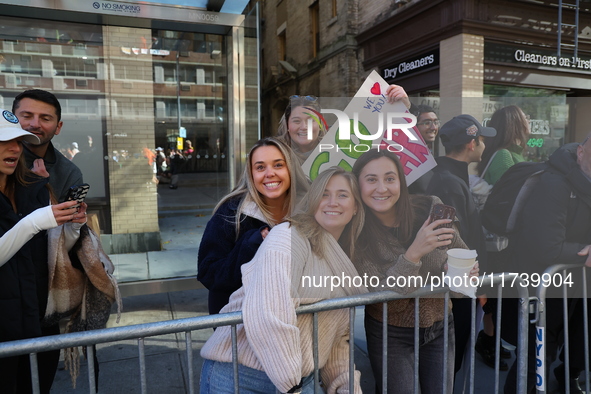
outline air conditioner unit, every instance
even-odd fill
[[[6,74],[5,78],[6,88],[13,88],[13,89],[17,88],[17,77],[13,74]]]

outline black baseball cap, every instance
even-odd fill
[[[470,115],[464,114],[455,117],[446,123],[440,128],[439,133],[442,143],[445,148],[466,144],[472,140],[477,138],[481,135],[487,137],[493,137],[497,134],[496,129],[489,127],[485,127],[472,116]]]

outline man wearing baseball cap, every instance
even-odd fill
[[[426,190],[426,194],[438,196],[444,204],[453,206],[456,210],[456,215],[459,221],[460,236],[471,250],[477,250],[480,272],[486,272],[486,244],[479,213],[472,197],[469,187],[469,178],[468,165],[473,162],[480,162],[485,146],[483,137],[493,137],[497,134],[495,128],[485,127],[471,115],[459,115],[444,124],[439,131],[440,139],[445,148],[446,155],[436,158],[437,165],[432,171],[432,176]],[[467,299],[452,299],[454,316],[456,350],[455,371],[457,372],[461,367],[464,351],[470,335],[471,301]],[[506,362],[501,368],[508,369]]]

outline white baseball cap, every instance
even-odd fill
[[[35,135],[27,131],[22,129],[19,122],[17,117],[11,112],[7,110],[0,109],[2,115],[0,118],[0,141],[8,141],[22,136],[24,141],[34,144],[39,144],[40,142],[39,138]]]

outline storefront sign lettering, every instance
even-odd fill
[[[98,1],[92,3],[93,8],[97,10],[117,12],[137,14],[141,12],[141,7],[138,5],[122,4],[111,2],[103,2],[105,1],[99,2]]]
[[[534,147],[541,148],[544,144],[544,139],[542,138],[530,138],[527,143],[527,146],[532,148]]]
[[[549,135],[550,133],[550,125],[548,120],[536,119],[531,119],[530,122],[530,128],[531,134],[540,135]]]
[[[383,69],[382,72],[383,79],[394,79],[403,75],[404,74],[408,75],[414,72],[425,70],[438,65],[439,63],[439,49],[430,53],[424,54],[416,58],[404,61],[392,67]]]
[[[527,63],[551,66],[567,67],[585,70],[591,70],[591,60],[587,60],[577,57],[560,57],[552,55],[545,55],[534,53],[529,53],[524,50],[520,49],[514,52],[514,57],[517,62],[523,63]]]
[[[536,389],[539,391],[545,391],[545,367],[544,356],[545,352],[544,345],[544,327],[536,327],[536,348],[535,357],[536,379]]]
[[[202,13],[203,12],[191,12],[190,15],[193,20],[205,22],[205,21],[212,22],[219,22],[219,15]]]

